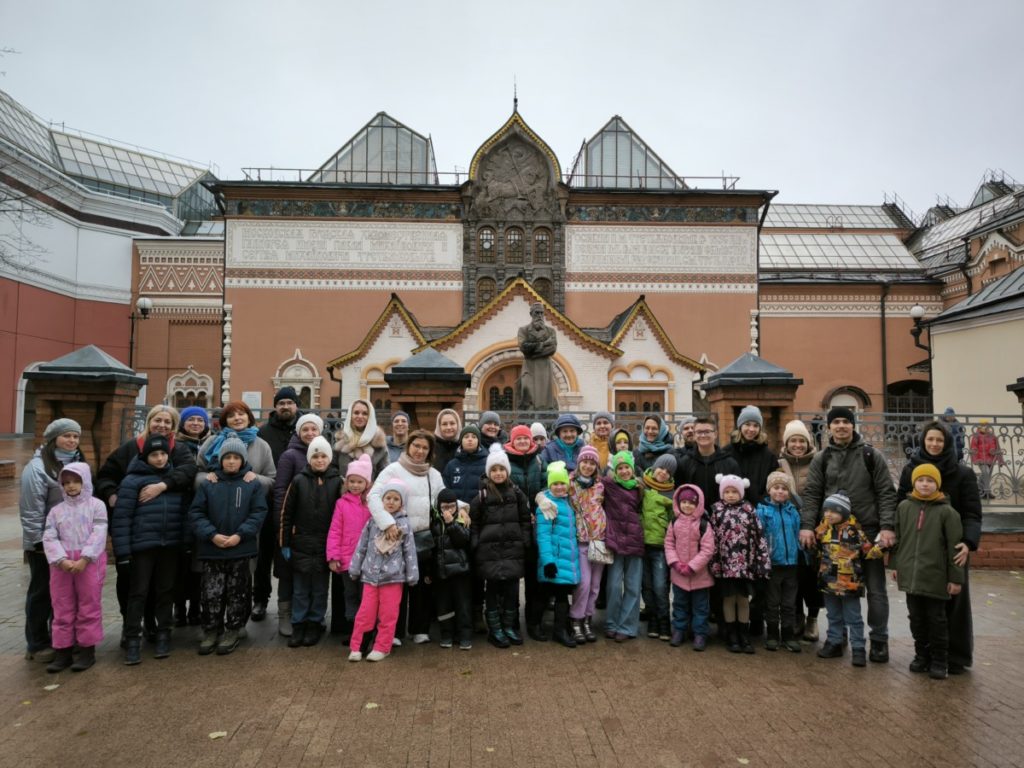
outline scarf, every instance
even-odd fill
[[[622,487],[629,490],[635,489],[638,485],[638,481],[636,477],[632,477],[626,481],[619,478],[617,473],[613,473],[613,480]]]
[[[572,481],[579,487],[585,489],[593,487],[600,473],[597,471],[588,478],[583,476],[577,471],[572,474]]]
[[[366,400],[355,400],[347,411],[343,432],[350,439],[346,452],[369,445],[377,433],[378,429],[374,406]],[[351,423],[351,413],[355,403],[362,403],[368,409],[368,420],[366,426],[362,432],[356,431]]]
[[[407,452],[403,452],[399,457],[398,463],[404,469],[412,475],[420,477],[427,476],[432,466],[429,462],[417,462],[413,461]]]
[[[671,442],[664,442],[669,434],[668,428],[664,421],[659,420],[660,428],[657,437],[654,441],[648,441],[641,431],[639,445],[641,452],[660,453],[666,451],[674,447]]]
[[[204,462],[208,466],[213,466],[217,461],[223,442],[229,438],[236,437],[242,441],[248,447],[258,436],[258,428],[254,426],[237,431],[231,429],[225,428],[211,440],[209,445],[203,455]]]
[[[579,437],[572,445],[568,445],[558,437],[555,437],[551,442],[555,444],[562,452],[565,460],[567,464],[573,463],[573,449],[577,447],[582,448],[583,442]]]
[[[61,464],[66,465],[71,462],[76,461],[80,454],[78,450],[70,451],[65,451],[55,447],[54,452],[56,458]]]
[[[671,492],[674,488],[674,482],[672,478],[666,483],[659,483],[654,477],[653,468],[645,471],[643,477],[643,481],[645,486],[660,493],[666,493]]]
[[[937,490],[932,494],[928,496],[923,496],[918,493],[916,489],[911,491],[910,497],[916,500],[924,502],[932,502],[939,501],[945,498],[945,497],[941,490]]]

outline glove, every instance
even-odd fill
[[[290,547],[281,547],[281,554],[285,561],[290,561],[291,557],[291,551]]]
[[[543,572],[546,578],[552,578],[556,577],[557,573],[557,567],[555,563],[548,563],[544,565]]]

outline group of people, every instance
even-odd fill
[[[202,408],[153,407],[140,434],[114,450],[93,476],[77,447],[82,428],[68,418],[54,421],[22,476],[21,514],[31,579],[26,603],[27,656],[48,661],[50,671],[89,669],[102,636],[101,597],[109,533],[115,566],[125,664],[141,663],[143,637],[151,640],[156,659],[170,655],[172,626],[201,625],[198,654],[230,654],[244,637],[247,621],[265,621],[276,576],[278,629],[292,648],[316,645],[327,631],[340,636],[352,661],[381,661],[403,642],[428,643],[435,620],[441,647],[469,650],[478,632],[497,648],[550,639],[571,648],[598,641],[595,613],[604,605],[603,636],[621,644],[642,634],[701,652],[712,639],[712,622],[729,652],[754,653],[753,638],[763,636],[764,649],[798,651],[818,638],[818,613],[825,607],[829,632],[817,655],[838,658],[849,643],[854,666],[888,662],[888,607],[883,559],[886,554],[907,598],[916,653],[910,669],[939,678],[971,666],[973,641],[966,564],[980,537],[981,506],[973,474],[957,461],[952,437],[942,420],[929,423],[896,488],[883,455],[860,439],[852,410],[835,407],[827,414],[828,443],[818,452],[802,421],[787,424],[780,456],[770,450],[761,411],[748,405],[722,447],[712,418],[687,418],[677,447],[663,418],[646,416],[636,440],[606,412],[595,413],[589,434],[574,414],[560,414],[552,426],[516,424],[507,432],[494,411],[465,426],[456,410],[441,410],[433,432],[411,428],[409,414],[395,412],[390,437],[379,427],[371,402],[355,400],[332,444],[318,415],[300,412],[295,391],[285,386],[274,395],[274,411],[262,426],[243,402],[227,403],[213,425]],[[868,634],[865,638],[859,598],[866,590]]]

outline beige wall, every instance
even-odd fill
[[[1019,311],[985,324],[967,321],[954,327],[936,328],[933,336],[934,402],[938,410],[951,406],[960,414],[1021,415],[1021,409],[1015,395],[1006,391],[1006,386],[1024,375],[1024,311]]]

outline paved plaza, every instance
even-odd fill
[[[316,648],[289,649],[276,632],[276,618],[249,626],[249,637],[231,657],[197,656],[195,628],[176,630],[172,658],[158,662],[146,646],[141,667],[124,667],[117,644],[120,628],[111,566],[105,593],[106,639],[99,650],[97,666],[82,674],[47,675],[42,664],[24,660],[23,603],[29,570],[22,563],[16,485],[4,480],[0,494],[0,766],[106,765],[285,766],[300,765],[411,766],[736,766],[741,765],[1024,766],[1024,581],[1018,572],[972,572],[972,588],[976,630],[975,667],[967,674],[940,683],[907,671],[912,651],[902,596],[891,586],[892,663],[854,670],[846,659],[820,661],[805,643],[803,654],[757,652],[755,656],[731,655],[717,643],[701,654],[645,638],[622,644],[604,641],[576,650],[529,642],[518,650],[498,651],[479,638],[472,652],[406,645],[381,664],[349,664],[337,639],[328,637]],[[0,441],[0,458],[25,459],[19,442]]]

